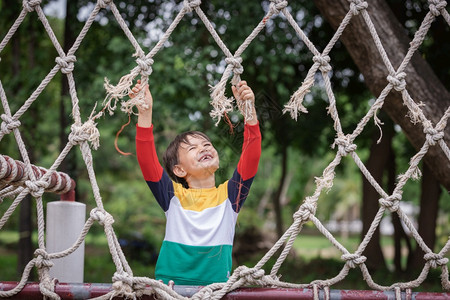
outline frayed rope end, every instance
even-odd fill
[[[104,87],[107,93],[104,102],[103,100],[103,105],[108,111],[112,115],[117,106],[117,102],[124,97],[129,95],[132,89],[133,81],[137,75],[135,72],[131,72],[131,73],[124,76],[120,79],[118,84],[114,86],[114,85],[110,84],[108,79],[106,77],[105,80]]]
[[[221,82],[215,86],[211,87],[211,99],[210,103],[213,107],[213,109],[210,113],[210,115],[213,119],[217,119],[216,126],[220,123],[221,118],[233,110],[233,98],[227,98],[225,95],[225,85]]]

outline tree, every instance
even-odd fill
[[[374,95],[379,95],[388,82],[384,79],[389,74],[384,65],[380,63],[381,59],[372,39],[359,37],[370,37],[369,30],[361,16],[355,16],[342,35],[342,39],[354,61],[364,76],[366,84]],[[450,94],[443,85],[425,60],[416,53],[413,57],[405,72],[407,73],[406,81],[408,91],[412,98],[425,104],[422,108],[425,115],[435,126],[450,104]],[[396,19],[386,2],[382,0],[370,1],[368,11],[388,56],[395,69],[399,66],[406,54],[409,44],[409,39],[402,26]],[[395,92],[391,92],[386,99],[383,108],[396,123],[400,125],[411,143],[418,151],[426,139],[422,127],[414,125],[410,120],[404,117],[407,113],[401,95]],[[423,186],[434,186],[430,178],[430,172],[448,190],[450,186],[450,163],[443,152],[439,147],[435,146],[430,148],[424,159],[426,165],[424,169]],[[332,26],[336,28],[348,10],[348,1],[336,1],[316,0],[315,3]],[[437,212],[437,205],[433,205],[432,209],[428,206],[427,211],[421,211],[420,231],[427,233],[428,246],[433,247],[430,243],[434,242],[434,229],[435,221],[426,224],[422,219],[424,215],[430,215],[436,218]],[[363,234],[368,230],[367,226],[373,219],[376,209],[373,202],[378,200],[364,198],[364,205],[373,207],[364,211],[366,211],[363,221],[365,226]],[[379,243],[378,239],[374,240],[375,247],[369,246],[366,251],[372,252],[373,265],[378,265],[382,259],[375,259]],[[431,193],[422,190],[433,203],[437,203],[439,196],[439,188],[433,188]],[[444,140],[449,141],[450,131],[448,125],[444,132]],[[396,241],[400,241],[401,234],[396,234]],[[447,78],[445,72],[439,71],[443,78]],[[417,261],[412,264],[417,266],[418,249],[415,256]],[[425,200],[423,196],[421,201],[423,207]],[[397,269],[400,264],[396,258]],[[363,190],[368,191],[372,187],[368,187]],[[437,31],[442,32],[442,26]]]
[[[71,107],[69,84],[66,74],[65,76],[61,76],[61,92],[59,116],[60,132],[59,136],[60,142],[60,151],[62,151],[68,142],[68,135],[67,133],[71,123],[67,117],[69,114],[70,109],[67,109],[67,104]],[[78,23],[77,16],[78,10],[77,1],[68,1],[66,4],[66,17],[64,21],[63,49],[66,54],[75,42]],[[77,183],[76,160],[75,151],[71,151],[65,160],[61,163],[60,170],[69,175]],[[78,200],[78,196],[74,197]]]
[[[351,22],[344,32],[341,38],[351,56],[363,75],[369,88],[374,95],[379,95],[387,83],[386,77],[390,74],[381,62],[381,58],[371,38],[359,38],[363,37],[370,37],[369,30],[361,15],[353,17]],[[407,89],[413,99],[417,102],[421,102],[425,104],[422,108],[426,117],[435,125],[444,114],[445,110],[450,106],[450,94],[424,59],[416,52],[406,70],[406,76]],[[377,0],[369,2],[368,10],[386,52],[394,67],[398,67],[406,55],[410,40],[402,26],[397,20],[387,4],[384,0]],[[409,119],[404,117],[408,113],[399,93],[391,92],[386,98],[383,108],[394,121],[400,125],[413,146],[418,149],[424,144],[425,138],[422,127],[413,124]],[[446,189],[450,191],[450,163],[443,152],[439,147],[431,147],[424,159],[437,179]],[[336,28],[347,12],[349,5],[345,0],[334,1],[316,0],[316,4],[330,24]],[[450,140],[450,127],[446,127],[444,140]]]

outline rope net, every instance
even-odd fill
[[[283,15],[313,55],[313,64],[303,82],[285,106],[284,111],[296,120],[299,113],[308,113],[302,102],[317,79],[316,73],[321,74],[329,101],[329,110],[337,136],[332,147],[337,149],[335,157],[316,180],[315,193],[306,197],[293,216],[293,222],[284,234],[254,267],[238,266],[226,283],[217,283],[204,287],[190,299],[219,299],[227,293],[241,287],[249,285],[294,288],[313,288],[318,299],[318,288],[327,292],[332,285],[343,280],[351,268],[359,268],[370,288],[383,291],[392,290],[398,295],[401,290],[416,288],[425,280],[431,268],[440,268],[442,289],[450,290],[447,254],[450,248],[450,238],[439,252],[435,253],[425,244],[412,222],[402,210],[399,204],[402,199],[402,190],[407,181],[420,175],[419,164],[431,146],[439,146],[450,161],[450,150],[444,139],[444,133],[450,113],[449,106],[438,123],[434,124],[426,118],[420,107],[410,96],[407,89],[405,69],[413,55],[424,40],[432,22],[438,17],[443,17],[450,26],[450,18],[445,1],[429,0],[429,10],[416,33],[408,51],[397,70],[393,67],[384,49],[367,9],[368,3],[361,0],[350,0],[348,11],[334,35],[321,53],[295,21],[288,8],[288,2],[283,0],[271,0],[267,13],[233,55],[224,43],[200,7],[200,0],[184,0],[178,14],[156,45],[146,54],[132,34],[112,0],[98,0],[72,47],[65,54],[41,7],[41,0],[23,0],[23,7],[18,17],[0,43],[0,54],[28,14],[37,14],[59,56],[55,58],[55,65],[36,89],[15,113],[11,111],[5,91],[0,80],[0,97],[4,112],[1,116],[0,141],[5,135],[13,134],[23,161],[24,181],[13,185],[7,180],[0,181],[0,197],[14,197],[12,204],[0,219],[0,229],[28,193],[35,198],[37,207],[38,247],[33,258],[26,266],[20,281],[14,289],[0,292],[1,297],[15,296],[25,286],[31,270],[36,267],[38,272],[41,294],[52,299],[60,299],[54,290],[56,280],[49,276],[52,260],[67,256],[78,248],[95,222],[103,226],[116,271],[112,277],[112,291],[97,299],[110,299],[116,296],[134,298],[147,294],[169,299],[187,299],[159,281],[150,278],[134,276],[121,248],[113,228],[114,217],[105,210],[93,167],[92,150],[99,147],[99,134],[96,121],[107,109],[112,114],[120,101],[122,112],[131,113],[134,106],[142,101],[143,94],[129,100],[121,100],[129,94],[134,79],[139,76],[145,85],[152,72],[153,56],[160,51],[186,13],[196,13],[224,53],[227,66],[219,82],[211,88],[211,116],[219,122],[224,115],[234,109],[233,98],[225,96],[225,87],[231,76],[231,83],[236,83],[243,72],[241,55],[264,28],[268,19]],[[389,73],[386,86],[352,133],[346,134],[342,130],[329,75],[332,69],[328,55],[353,17],[361,14]],[[76,59],[75,54],[99,12],[108,7],[135,50],[136,66],[115,85],[105,81],[107,95],[104,101],[104,109],[97,113],[93,112],[85,122],[81,118],[73,72]],[[373,117],[375,124],[380,125],[376,114],[382,108],[385,98],[393,89],[400,92],[412,122],[422,124],[426,139],[421,149],[411,158],[408,170],[400,176],[392,194],[388,194],[375,180],[365,166],[356,152],[355,139]],[[77,241],[68,249],[55,253],[48,253],[45,246],[44,229],[44,212],[42,196],[48,189],[52,176],[57,170],[62,161],[74,147],[80,149],[89,177],[96,205],[92,210]],[[367,234],[353,254],[336,240],[315,215],[319,195],[332,187],[336,169],[344,156],[350,156],[367,179],[380,195],[378,211]],[[73,121],[66,146],[43,176],[37,176],[30,161],[20,130],[20,119],[49,83],[59,71],[66,76],[69,82]],[[375,283],[365,263],[366,258],[362,254],[377,229],[386,210],[397,214],[409,230],[419,246],[425,253],[424,258],[426,262],[418,278],[408,282],[400,282],[385,286]],[[343,267],[338,275],[330,279],[318,280],[308,283],[290,283],[279,280],[278,271],[293,246],[294,241],[307,221],[312,222],[317,228],[342,254]],[[267,275],[262,268],[279,249],[281,253]],[[249,108],[240,107],[241,113],[246,114]],[[6,170],[0,169],[0,175],[5,175]]]

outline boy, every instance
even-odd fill
[[[166,216],[166,229],[165,236],[156,265],[155,278],[167,283],[171,280],[178,285],[206,285],[216,282],[225,282],[230,275],[232,264],[232,248],[237,216],[248,194],[250,186],[256,173],[261,152],[261,137],[254,104],[255,99],[254,94],[243,80],[235,87],[231,87],[236,101],[251,101],[253,105],[251,120],[245,120],[244,139],[242,153],[237,168],[230,180],[216,187],[214,174],[219,167],[219,157],[209,138],[205,134],[196,131],[183,133],[176,137],[168,147],[164,155],[165,171],[159,163],[154,143],[152,120],[152,108],[153,100],[147,85],[142,87],[139,80],[129,97],[132,97],[143,88],[145,89],[145,97],[148,108],[138,107],[138,120],[136,136],[136,148],[137,156],[144,178]]]

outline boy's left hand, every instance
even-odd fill
[[[233,94],[237,102],[239,108],[244,116],[245,123],[251,125],[257,124],[257,117],[255,107],[255,96],[251,88],[248,86],[246,81],[240,81],[237,85],[232,87]]]
[[[251,88],[248,86],[246,81],[240,81],[236,86],[232,86],[232,91],[234,96],[237,101],[245,101],[250,100],[253,104],[255,100],[255,96]]]

